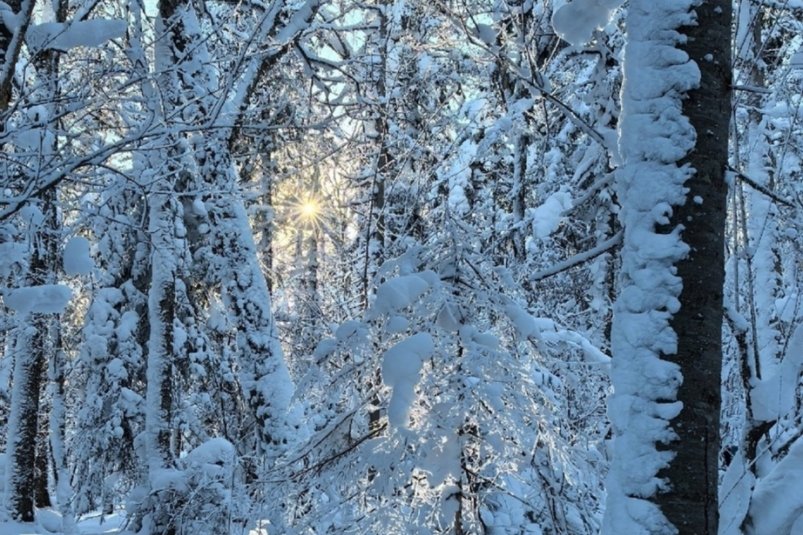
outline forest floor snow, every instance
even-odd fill
[[[49,509],[38,510],[37,521],[33,523],[21,523],[13,521],[0,521],[0,535],[63,535],[61,528],[61,516],[56,512]],[[100,513],[91,513],[83,516],[77,521],[78,535],[136,535],[135,533],[125,530],[126,519],[125,514],[122,512],[117,514],[106,515],[101,519]],[[232,529],[231,535],[268,535],[268,531],[263,528],[246,528],[241,526]]]
[[[61,534],[60,517],[57,513],[46,510],[39,511],[47,513],[38,515],[37,522],[31,523],[22,523],[11,521],[0,521],[0,535],[54,535]],[[104,516],[102,523],[100,514],[92,514],[82,517],[77,523],[79,535],[134,535],[123,530],[125,523],[125,516],[116,514]]]

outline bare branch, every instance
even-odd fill
[[[537,282],[555,275],[589,261],[606,252],[616,247],[622,242],[623,232],[619,231],[614,236],[591,249],[573,256],[558,263],[547,269],[537,272],[530,277],[530,282]]]
[[[739,171],[729,166],[727,171],[733,172],[735,176],[755,190],[765,195],[778,203],[791,208],[795,209],[799,208],[796,204],[779,196],[766,187]]]

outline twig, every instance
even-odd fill
[[[593,248],[573,256],[556,264],[551,267],[535,273],[530,278],[530,282],[537,282],[555,275],[593,259],[602,254],[616,247],[621,243],[623,236],[623,231],[619,231],[612,237]]]
[[[739,171],[729,166],[728,165],[728,170],[735,174],[739,179],[746,183],[755,190],[769,197],[778,203],[795,209],[799,208],[796,204],[779,196],[766,187]]]

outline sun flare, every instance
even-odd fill
[[[303,201],[300,206],[299,210],[301,217],[307,220],[311,220],[316,218],[320,210],[318,202],[314,199],[309,198]]]
[[[295,206],[295,211],[296,215],[303,224],[317,227],[320,222],[320,220],[322,213],[322,207],[318,198],[311,195],[306,195],[300,198],[299,198]]]

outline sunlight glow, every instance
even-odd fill
[[[317,218],[320,208],[316,199],[309,198],[304,200],[300,206],[299,211],[302,218],[309,221]]]

